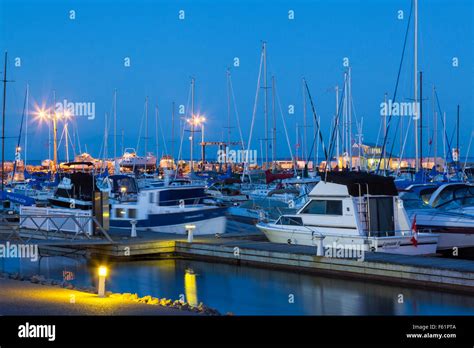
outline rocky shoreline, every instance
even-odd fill
[[[146,296],[140,297],[136,294],[128,293],[113,293],[109,291],[106,293],[106,297],[123,301],[128,302],[140,303],[154,306],[158,306],[190,312],[203,315],[212,316],[221,315],[218,311],[205,305],[201,302],[197,306],[193,306],[184,301],[153,297],[148,295]],[[23,276],[18,273],[8,273],[4,272],[0,274],[0,278],[28,282],[39,285],[50,286],[92,294],[97,294],[97,288],[93,287],[77,287],[66,281],[60,281],[53,279],[48,279],[41,275],[35,275],[27,277]]]

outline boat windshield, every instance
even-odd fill
[[[403,201],[404,207],[407,209],[433,209],[432,207],[427,204],[416,194],[412,192],[401,192],[399,196]]]
[[[465,207],[474,206],[474,186],[457,186],[447,187],[437,196],[432,205],[433,207],[448,210],[452,209]]]

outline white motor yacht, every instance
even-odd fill
[[[414,233],[412,229],[412,223],[409,219],[397,191],[392,178],[356,172],[347,173],[335,172],[330,172],[324,181],[319,182],[310,193],[308,202],[294,214],[283,215],[275,222],[259,222],[256,227],[262,230],[271,242],[304,245],[317,245],[316,241],[323,238],[323,248],[330,248],[336,245],[341,245],[345,248],[352,249],[356,247],[366,251],[393,253],[412,255],[419,254],[435,254],[439,235],[432,233]]]

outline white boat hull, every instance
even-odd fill
[[[196,227],[193,230],[193,236],[202,235],[207,235],[224,234],[226,231],[226,219],[225,215],[220,217],[198,221],[193,222],[192,225]],[[187,234],[185,224],[175,224],[177,225],[172,225],[153,227],[148,228],[149,231],[165,233],[169,233],[185,235]],[[140,231],[140,228],[136,229]],[[144,228],[141,230],[145,230]]]
[[[436,254],[438,235],[427,233],[418,233],[418,245],[415,247],[411,241],[411,236],[370,237],[361,236],[339,235],[334,235],[328,234],[324,235],[323,244],[323,248],[331,248],[335,245],[341,246],[350,250],[355,247],[365,251],[381,252],[398,254],[411,255]],[[257,227],[265,234],[269,241],[275,243],[313,246],[317,245],[312,233],[307,229],[303,230],[296,227],[292,229],[281,228],[273,224],[258,223]]]

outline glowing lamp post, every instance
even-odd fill
[[[105,280],[108,272],[107,267],[103,266],[100,266],[98,270],[99,279],[98,290],[98,296],[102,298],[105,297]]]
[[[37,115],[40,120],[44,120],[49,119],[53,124],[53,143],[54,141],[53,150],[53,163],[52,168],[53,172],[56,172],[57,164],[58,164],[57,141],[57,122],[60,117],[60,114],[53,110],[52,115],[50,109],[48,112],[43,108],[39,109],[38,107],[37,109]],[[66,119],[70,116],[68,112],[67,114],[64,114],[64,118],[66,118]],[[66,139],[66,143],[67,145],[67,141]]]
[[[202,145],[204,150],[204,123],[207,119],[205,117],[197,114],[193,114],[191,118],[187,120],[191,127],[191,134],[190,138],[189,138],[191,142],[190,155],[190,162],[191,172],[195,171],[194,170],[193,152],[194,144],[194,139],[195,127],[197,126],[201,126],[202,132]]]

